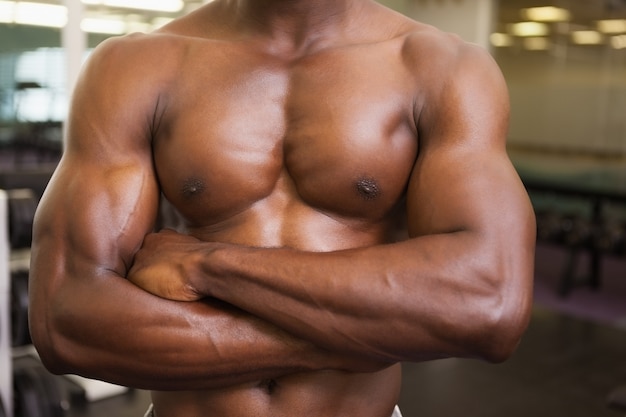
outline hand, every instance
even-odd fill
[[[145,237],[141,248],[135,255],[133,264],[127,275],[127,279],[146,291],[163,298],[178,301],[195,301],[205,297],[193,283],[194,278],[199,279],[199,271],[194,267],[199,264],[195,260],[200,253],[200,244],[207,244],[191,236],[185,235],[169,229],[165,229],[157,233],[151,233]]]

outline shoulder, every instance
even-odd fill
[[[89,59],[90,69],[94,70],[106,68],[109,73],[124,80],[127,76],[132,78],[133,74],[139,73],[144,77],[177,77],[179,69],[192,54],[195,48],[206,48],[209,43],[217,38],[216,34],[221,31],[220,23],[213,6],[210,3],[174,20],[153,32],[147,33],[135,33],[109,38],[97,46],[93,51]]]
[[[428,25],[417,23],[403,37],[402,60],[411,77],[416,95],[416,103],[420,104],[416,110],[416,117],[423,120],[424,110],[429,110],[427,114],[431,116],[456,106],[471,106],[471,102],[481,101],[486,106],[499,106],[506,111],[508,100],[508,92],[504,78],[499,67],[487,49],[465,41],[455,34],[447,33]],[[450,117],[449,111],[446,117]]]
[[[89,56],[83,68],[74,92],[74,107],[78,104],[80,108],[98,105],[105,106],[108,113],[118,109],[127,109],[130,104],[145,112],[151,111],[156,101],[166,96],[176,81],[178,72],[186,50],[185,43],[173,36],[160,34],[131,34],[125,36],[109,38],[97,46]]]
[[[73,91],[68,121],[71,133],[69,143],[78,143],[82,145],[98,143],[100,147],[106,143],[120,148],[138,143],[143,143],[142,139],[149,137],[151,122],[157,109],[163,106],[168,93],[176,80],[177,56],[182,54],[176,51],[181,48],[173,45],[172,39],[165,36],[150,34],[134,34],[108,39],[97,46],[89,56]]]
[[[463,86],[467,81],[480,82],[491,79],[493,83],[503,86],[500,69],[488,50],[480,46],[466,41],[456,34],[443,31],[431,25],[420,22],[388,10],[385,26],[395,28],[392,37],[398,42],[401,62],[417,95],[416,101],[433,95],[438,96],[442,89],[453,86]]]
[[[148,74],[156,74],[172,69],[184,54],[184,43],[174,36],[156,33],[152,34],[135,33],[118,37],[109,38],[97,46],[90,55],[86,69],[93,71],[98,71],[103,75],[108,74],[120,76],[139,72],[143,72],[144,76]]]
[[[435,138],[438,143],[450,143],[449,141],[477,136],[479,131],[485,142],[495,141],[501,142],[506,135],[509,113],[509,102],[508,89],[500,68],[486,48],[465,41],[458,36],[421,23],[414,23],[402,39],[402,61],[408,73],[414,96],[413,116],[423,145]]]
[[[442,31],[432,26],[421,23],[414,22],[403,38],[402,56],[405,64],[409,70],[422,77],[426,77],[430,84],[437,84],[450,78],[476,71],[480,72],[489,71],[496,73],[500,72],[499,68],[488,51],[482,47],[465,41],[455,34]]]

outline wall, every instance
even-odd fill
[[[616,50],[606,46],[577,46],[571,45],[547,51],[526,51],[516,48],[491,49],[488,38],[498,20],[498,10],[500,3],[507,0],[385,0],[384,3],[419,21],[431,24],[445,31],[456,33],[468,41],[483,45],[493,53],[505,76],[510,92],[512,111],[509,144],[514,147],[561,153],[579,153],[606,156],[626,156],[626,49]],[[529,0],[527,6],[538,5]],[[587,0],[600,4],[602,0]]]
[[[505,75],[510,89],[512,111],[509,143],[515,146],[560,152],[583,153],[606,156],[626,155],[626,52],[602,47],[572,47],[565,55],[558,57],[546,51],[516,53],[510,50],[496,51],[495,55]]]
[[[457,34],[467,41],[489,48],[489,37],[497,9],[497,1],[491,0],[380,0],[381,3],[414,19],[434,26],[444,31]]]

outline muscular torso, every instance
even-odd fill
[[[417,154],[417,137],[414,119],[415,91],[407,86],[412,76],[403,63],[403,36],[375,42],[328,47],[290,60],[261,51],[250,42],[167,36],[164,40],[178,58],[175,76],[160,94],[152,123],[152,140],[156,173],[163,193],[185,220],[187,231],[200,239],[269,247],[285,246],[312,251],[328,251],[389,242],[398,209],[402,200]],[[154,392],[153,399],[158,417],[214,416],[235,417],[329,417],[333,416],[388,417],[398,398],[400,374],[398,365],[376,373],[362,374],[328,371],[293,375],[209,392]]]
[[[190,41],[176,81],[164,99],[163,110],[154,144],[157,173],[164,193],[187,220],[191,230],[208,238],[265,246],[290,246],[308,250],[331,250],[379,242],[384,238],[390,214],[401,198],[416,156],[417,143],[413,119],[412,92],[407,87],[400,55],[401,39],[395,39],[379,45],[359,45],[321,52],[289,62],[257,52],[249,46],[234,42]]]

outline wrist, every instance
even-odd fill
[[[235,272],[232,267],[233,263],[230,259],[236,247],[235,246],[212,242],[208,245],[202,245],[201,250],[197,251],[192,261],[195,266],[195,284],[199,292],[208,297],[220,299],[229,286],[228,282]]]

